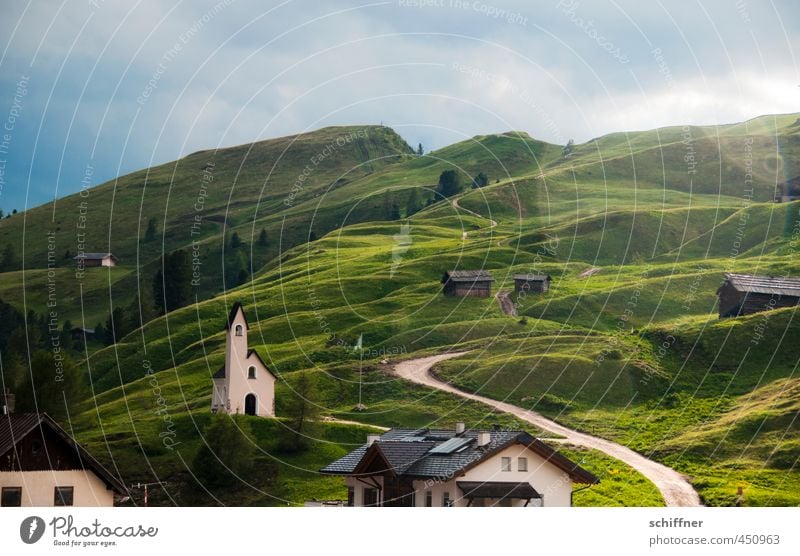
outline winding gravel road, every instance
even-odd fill
[[[653,482],[660,491],[667,506],[700,506],[699,496],[684,476],[672,469],[654,461],[620,444],[573,430],[547,418],[536,412],[479,395],[465,392],[435,378],[430,372],[431,367],[439,362],[461,356],[468,352],[455,352],[398,362],[394,367],[394,371],[397,376],[415,383],[451,393],[466,399],[480,402],[496,409],[513,415],[541,429],[563,436],[568,443],[598,450],[625,463],[639,472]]]

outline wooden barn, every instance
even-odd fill
[[[76,260],[79,267],[112,267],[117,265],[119,261],[117,257],[111,253],[83,253],[73,258]]]
[[[521,293],[543,293],[549,291],[551,276],[547,275],[523,274],[514,275],[515,289],[515,294],[519,295]]]
[[[800,277],[780,277],[725,273],[725,281],[716,292],[719,298],[719,317],[724,318],[750,314],[779,308],[796,306],[800,301]]]
[[[774,202],[788,202],[800,200],[800,176],[799,176],[778,184]]]
[[[452,270],[444,273],[441,282],[443,285],[443,292],[444,296],[465,297],[469,296],[476,297],[490,297],[492,284],[494,279],[488,271],[482,270]]]

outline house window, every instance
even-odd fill
[[[7,507],[17,507],[21,506],[21,495],[22,487],[3,487],[1,495],[0,506]]]
[[[432,507],[432,493],[429,489],[429,491],[426,491],[425,500],[425,507]]]
[[[363,497],[364,495],[364,506],[379,506],[378,494],[378,489],[374,488],[368,487],[364,489]]]
[[[518,460],[518,471],[523,472],[527,472],[528,470],[528,462],[526,457],[519,457]]]
[[[54,506],[73,506],[73,501],[74,487],[70,486],[66,487],[60,487],[56,486],[54,490]]]
[[[452,499],[451,501],[449,492],[444,492],[443,495],[443,499],[442,506],[445,507],[452,507]]]
[[[238,336],[242,336],[243,334],[243,326],[240,324],[235,326],[235,335]]]
[[[347,492],[347,507],[353,507],[354,505],[354,498],[355,496],[354,487],[348,487]]]
[[[509,457],[502,457],[501,460],[501,471],[504,472],[510,472],[511,470],[511,458]]]
[[[248,379],[255,379],[256,377],[256,370],[255,366],[251,366],[248,370]]]

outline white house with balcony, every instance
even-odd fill
[[[249,349],[247,337],[249,326],[241,303],[236,302],[231,309],[225,326],[226,336],[225,363],[213,376],[212,412],[221,412],[231,414],[241,414],[274,417],[274,397],[276,377],[270,370],[259,355],[254,349]]]
[[[321,470],[323,474],[344,476],[348,491],[348,506],[452,507],[465,506],[475,507],[494,506],[522,507],[571,506],[573,485],[577,483],[592,486],[600,481],[594,475],[541,441],[523,431],[491,430],[466,430],[463,423],[457,423],[455,430],[407,429],[393,429],[381,435],[369,435],[367,443]]]

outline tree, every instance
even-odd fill
[[[413,187],[410,192],[408,198],[406,202],[406,217],[409,217],[414,214],[420,210],[420,206],[418,188]]]
[[[234,485],[241,482],[242,477],[246,480],[253,467],[255,452],[249,423],[246,418],[236,418],[227,414],[220,413],[213,416],[209,424],[203,432],[203,443],[192,461],[192,469],[195,475],[202,485],[210,489]]]
[[[450,197],[460,192],[462,188],[459,174],[454,170],[445,170],[440,174],[437,190],[438,193],[444,197]]]
[[[56,351],[39,349],[34,352],[30,360],[30,373],[22,373],[15,386],[17,409],[21,412],[46,412],[57,419],[66,417],[73,406],[82,401],[84,386],[81,371],[69,355],[63,350]]]
[[[473,182],[472,187],[477,188],[485,187],[489,182],[488,178],[483,172],[479,172],[479,174],[473,178]]]
[[[128,325],[129,331],[139,328],[153,319],[156,315],[155,307],[151,291],[146,288],[142,288],[138,295],[134,297],[126,309],[128,320]]]
[[[268,242],[268,239],[266,230],[262,228],[259,235],[258,244],[261,246],[267,246]]]
[[[10,244],[6,244],[0,259],[0,271],[5,272],[13,270],[15,266],[15,254],[13,246]]]
[[[21,312],[11,305],[0,299],[0,352],[5,356],[8,352],[9,340],[14,332],[19,331],[24,335],[24,318]],[[27,345],[21,348],[27,353]]]
[[[105,343],[106,337],[106,333],[105,329],[102,324],[103,323],[98,322],[94,328],[94,335],[95,339],[101,342]]]
[[[116,343],[131,331],[130,322],[126,316],[125,312],[119,305],[113,309],[107,320],[105,327],[106,333],[105,342],[107,346]]]
[[[312,429],[318,420],[320,411],[318,390],[312,373],[307,371],[299,371],[297,379],[293,386],[293,391],[288,395],[288,399],[285,403],[285,412],[288,419],[289,437],[285,442],[287,450],[300,451],[308,448],[310,439],[314,437]]]
[[[574,141],[573,139],[569,139],[567,143],[562,150],[562,156],[567,156],[573,152],[574,148]]]
[[[146,242],[151,242],[155,240],[157,232],[157,220],[154,218],[149,218],[148,225],[145,233],[144,240]]]
[[[237,249],[242,246],[242,242],[237,232],[234,231],[231,237],[230,242],[230,248],[233,249]]]
[[[422,156],[424,155],[424,151],[422,143],[419,143],[418,146],[417,150],[417,154],[418,156]]]
[[[153,295],[155,305],[160,315],[184,306],[190,302],[192,273],[191,261],[187,251],[179,250],[162,256],[162,268],[157,271],[153,283]]]
[[[309,242],[312,242],[317,241],[318,238],[316,234],[313,230],[311,230],[309,236]]]

